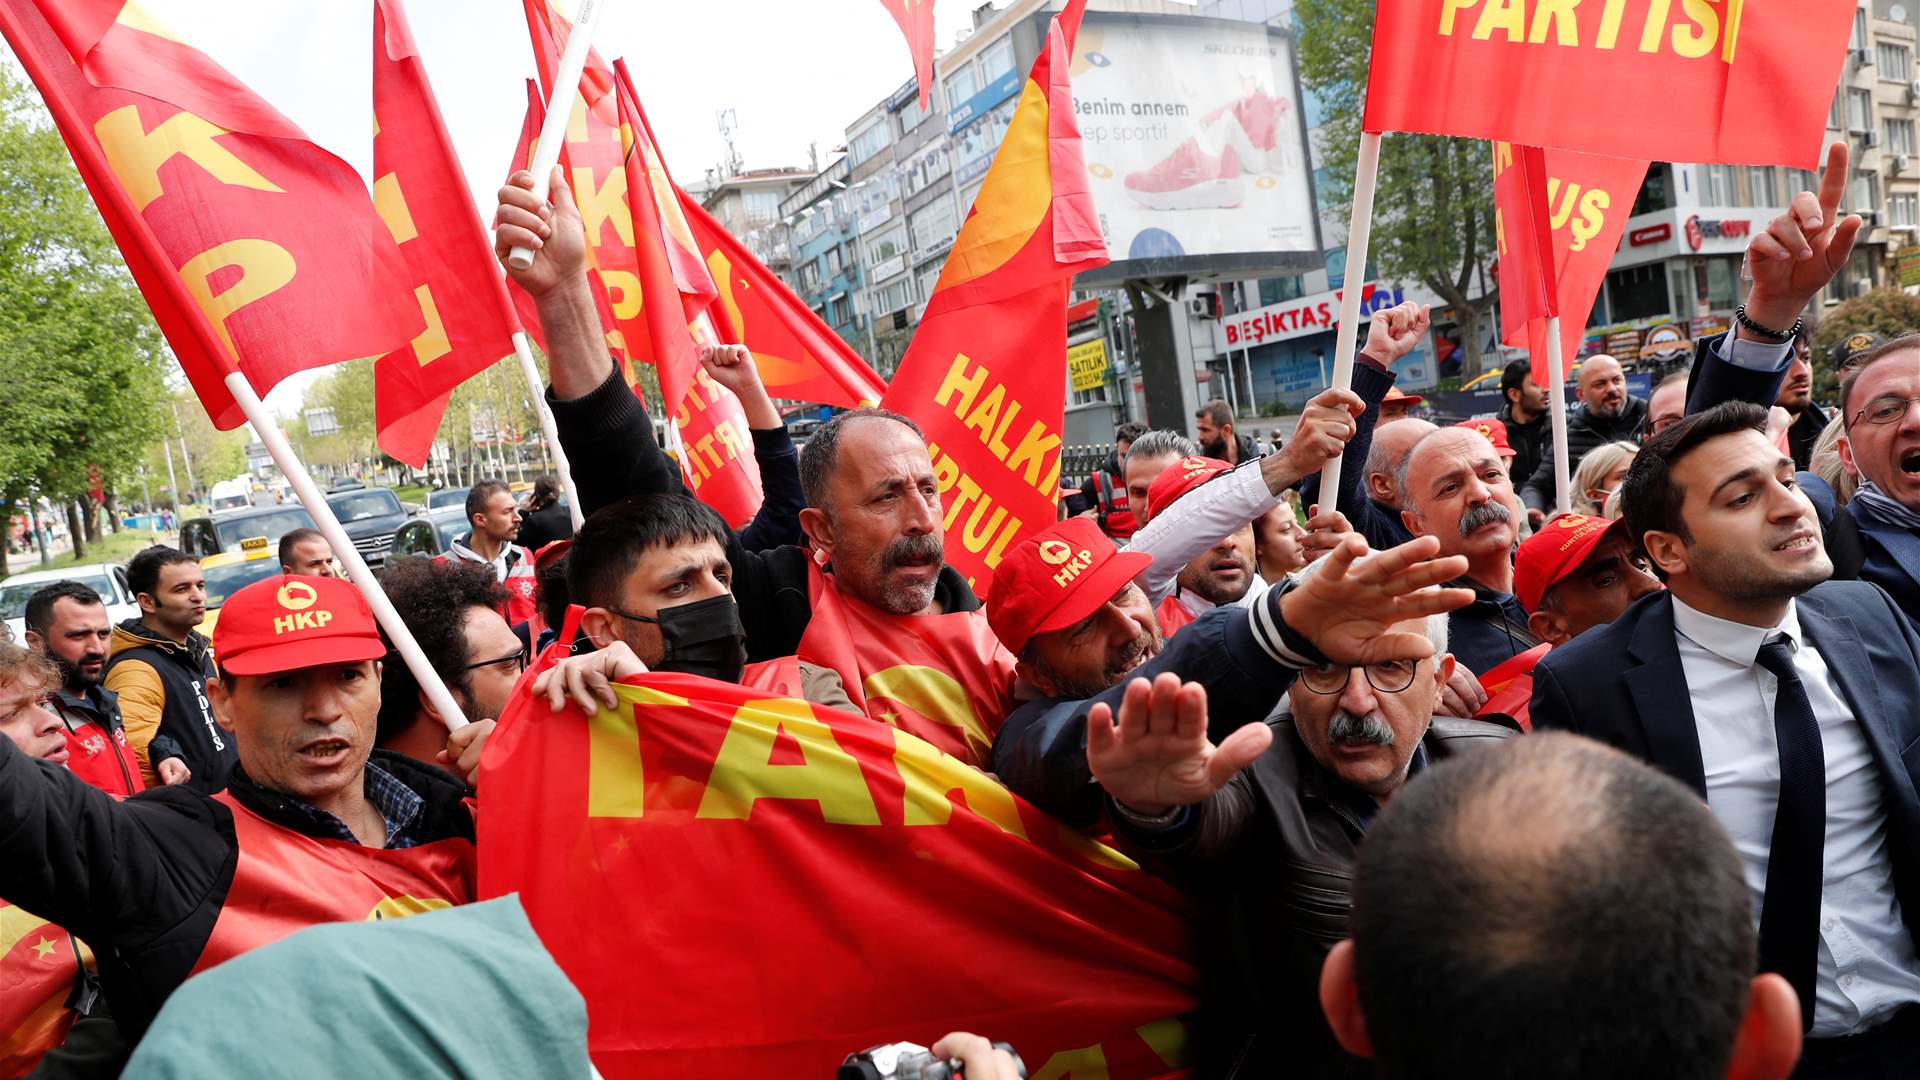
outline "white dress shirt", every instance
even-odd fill
[[[1148,554],[1155,560],[1137,579],[1154,607],[1174,592],[1178,573],[1188,564],[1255,519],[1282,503],[1269,489],[1256,458],[1221,476],[1200,485],[1165,509],[1130,538],[1126,551]],[[1183,591],[1180,602],[1196,617],[1216,605]],[[1253,607],[1266,587],[1256,579],[1246,595],[1232,606]]]
[[[1676,637],[1698,734],[1710,809],[1732,837],[1743,862],[1757,924],[1761,913],[1780,779],[1774,712],[1778,679],[1755,662],[1765,641],[1783,636],[1789,646],[1821,733],[1826,775],[1826,820],[1815,1014],[1811,1037],[1841,1036],[1869,1028],[1903,1005],[1920,1002],[1920,965],[1895,894],[1882,782],[1865,736],[1818,651],[1805,642],[1792,604],[1777,629],[1760,628],[1707,615],[1673,598]]]

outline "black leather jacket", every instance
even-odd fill
[[[1158,832],[1140,831],[1113,814],[1116,839],[1151,869],[1178,882],[1195,896],[1200,909],[1196,944],[1202,973],[1201,1012],[1196,1025],[1197,1077],[1370,1077],[1370,1067],[1340,1050],[1318,1007],[1318,980],[1326,953],[1349,934],[1353,866],[1374,806],[1370,797],[1343,784],[1304,749],[1290,716],[1278,712],[1266,720],[1275,735],[1267,752],[1175,827]],[[1478,721],[1435,717],[1415,759],[1414,768],[1512,736],[1513,729]]]

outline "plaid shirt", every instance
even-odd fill
[[[403,849],[415,846],[419,841],[412,831],[421,816],[426,800],[392,775],[369,761],[365,766],[365,796],[382,815],[386,832],[385,849]],[[358,844],[359,840],[345,823],[333,814],[298,800],[286,799],[285,805],[304,816],[322,833],[331,838]]]

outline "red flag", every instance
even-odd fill
[[[1790,3],[1702,0],[1625,4],[1523,3],[1516,0],[1405,0],[1377,5],[1364,126],[1367,131],[1425,132],[1656,160],[1816,166],[1856,6],[1853,0],[1796,0]]]
[[[418,467],[424,465],[454,387],[513,352],[512,335],[518,328],[488,234],[466,185],[399,0],[377,0],[374,29],[373,107],[376,121],[374,201],[416,282],[413,292],[427,328],[407,346],[379,358],[374,367],[377,441],[384,453]]]
[[[1482,718],[1503,715],[1511,717],[1526,731],[1531,731],[1530,704],[1533,691],[1533,671],[1537,664],[1551,649],[1551,645],[1543,643],[1504,661],[1486,674],[1480,682],[1489,699],[1475,715]]]
[[[1562,316],[1562,362],[1570,367],[1583,342],[1588,314],[1608,271],[1649,162],[1494,143],[1495,192],[1502,340],[1508,344],[1530,346],[1535,383],[1550,388],[1546,351],[1547,318],[1554,314]],[[1551,251],[1551,258],[1540,258],[1541,251]]]
[[[222,380],[238,369],[262,396],[292,372],[354,357],[382,354],[419,335],[423,324],[400,253],[375,213],[361,178],[206,57],[151,25],[134,5],[108,0],[10,0],[0,7],[0,28],[43,96],[75,163],[182,367],[217,427],[234,428],[245,419]]]
[[[46,1052],[62,1044],[77,1014],[66,1006],[78,971],[72,938],[61,928],[0,899],[0,985],[6,988],[0,996],[0,1077],[26,1077]],[[92,965],[92,957],[83,953],[81,959]]]
[[[883,5],[893,17],[905,37],[913,61],[919,92],[919,109],[928,111],[934,78],[935,28],[933,0],[880,0]]]
[[[521,689],[489,739],[477,823],[482,896],[518,892],[536,931],[588,1003],[590,1055],[606,1077],[815,1076],[853,1050],[902,1039],[928,1044],[954,1028],[984,1032],[1016,1046],[1035,1076],[1159,1077],[1179,1068],[1195,981],[1184,900],[1122,856],[1038,812],[984,773],[887,724],[696,677],[652,674],[615,688],[621,704],[588,718],[576,710],[556,715]]]
[[[1068,71],[1085,0],[1071,0],[1051,26],[1000,148],[940,275],[918,330],[882,403],[915,419],[924,429],[945,502],[946,559],[982,593],[1006,548],[1022,533],[1043,527],[1055,518],[1066,385],[1066,309],[1071,275],[1108,262],[1082,155]]]
[[[878,403],[887,386],[872,368],[750,251],[685,192],[675,191],[718,291],[717,302],[708,310],[721,341],[745,345],[753,352],[762,380],[772,396],[849,408]]]

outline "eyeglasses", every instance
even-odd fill
[[[513,663],[517,672],[524,672],[527,666],[528,658],[526,647],[522,646],[513,653],[495,658],[466,665],[461,671],[470,671],[480,668]]]
[[[1854,423],[1864,419],[1868,423],[1876,425],[1885,425],[1899,422],[1905,418],[1915,403],[1920,401],[1920,397],[1904,398],[1894,395],[1882,395],[1871,400],[1864,409],[1855,414]]]
[[[1367,681],[1375,691],[1383,693],[1397,693],[1405,690],[1412,684],[1419,665],[1418,661],[1397,660],[1377,662],[1361,668]],[[1301,672],[1300,681],[1309,691],[1323,695],[1339,694],[1348,684],[1352,668],[1342,665],[1326,665],[1307,668]]]

